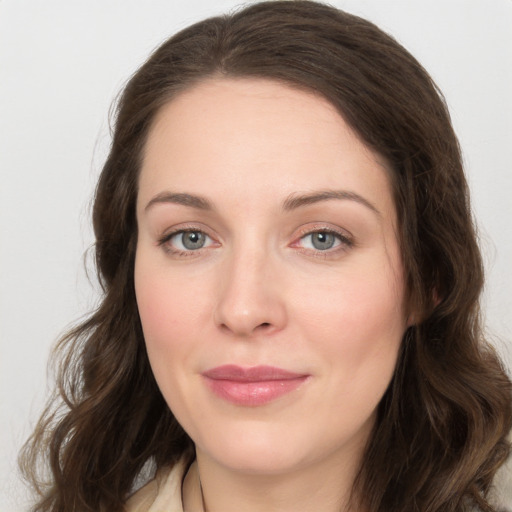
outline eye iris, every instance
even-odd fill
[[[333,234],[325,232],[320,232],[311,234],[312,240],[312,245],[318,250],[326,250],[332,248],[335,242],[335,237]]]
[[[205,242],[205,234],[200,232],[194,231],[189,232],[182,233],[182,240],[183,246],[187,249],[191,250],[198,249],[202,248]]]

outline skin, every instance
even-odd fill
[[[331,104],[317,96],[267,79],[209,79],[180,94],[161,109],[150,131],[141,170],[137,211],[139,230],[135,269],[136,295],[150,362],[156,379],[168,405],[196,445],[197,460],[185,480],[183,491],[185,510],[201,509],[200,477],[207,511],[338,511],[346,506],[351,486],[374,422],[376,408],[392,377],[402,337],[408,325],[401,258],[396,233],[396,216],[387,169],[383,160],[362,143]],[[234,404],[213,394],[201,373],[224,363],[242,366],[271,365],[309,376],[298,388],[266,404],[252,407]],[[207,234],[203,248],[186,250],[180,228]],[[333,247],[319,250],[311,233],[335,232]],[[190,201],[170,194],[189,194],[206,199],[211,209]],[[302,195],[314,195],[307,200],[290,201]]]

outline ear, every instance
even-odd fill
[[[411,305],[411,309],[408,315],[406,324],[407,328],[411,327],[420,323],[426,318],[425,312],[420,315],[419,310],[427,308],[422,308],[418,305]],[[434,309],[438,306],[442,300],[438,293],[436,289],[434,289],[432,295],[432,301],[429,309],[431,313]]]
[[[432,293],[432,302],[430,312],[431,312],[441,303],[442,299],[442,298],[438,292],[437,288],[434,288],[433,292]]]
[[[406,313],[407,313],[406,322],[406,330],[420,323],[423,315],[421,313],[425,309],[418,298],[419,297],[409,296]]]

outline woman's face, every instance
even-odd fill
[[[197,454],[232,470],[278,474],[330,460],[340,463],[358,459],[373,425],[376,408],[392,377],[407,319],[404,303],[404,278],[396,232],[396,214],[385,164],[359,140],[329,102],[311,94],[263,79],[210,79],[179,95],[161,109],[149,134],[141,171],[137,213],[139,231],[135,268],[136,295],[150,362],[158,385],[174,415],[196,444]]]

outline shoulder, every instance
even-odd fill
[[[490,495],[491,502],[498,512],[512,512],[512,453],[506,462],[498,471],[495,476],[492,489]]]
[[[148,511],[158,495],[159,490],[171,472],[171,468],[165,468],[160,470],[154,478],[148,482],[141,488],[136,491],[127,501],[125,508],[126,512],[146,512]]]
[[[157,495],[158,491],[158,486],[155,478],[149,482],[133,494],[128,500],[125,507],[126,512],[147,512],[149,508],[154,501]]]
[[[177,512],[182,511],[181,496],[181,487],[186,468],[184,461],[180,461],[172,467],[166,467],[159,470],[154,478],[137,491],[126,501],[125,512],[151,512],[156,506],[160,510],[161,505],[166,507],[173,506]]]

